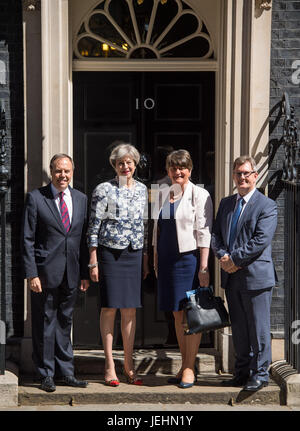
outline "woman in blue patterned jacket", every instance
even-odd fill
[[[91,212],[88,233],[88,244],[90,252],[90,261],[89,265],[91,280],[100,284],[101,309],[100,318],[100,327],[105,355],[105,384],[112,386],[119,386],[119,381],[117,377],[112,353],[114,326],[116,311],[120,308],[121,318],[121,329],[124,351],[124,367],[123,372],[129,384],[142,385],[142,380],[136,377],[133,365],[133,351],[136,322],[136,308],[141,307],[141,285],[142,259],[143,261],[143,275],[145,279],[148,273],[147,234],[147,218],[147,187],[133,178],[133,176],[140,157],[139,153],[133,145],[123,143],[114,148],[109,159],[111,164],[116,172],[116,177],[109,181],[99,184],[93,192],[91,204]]]

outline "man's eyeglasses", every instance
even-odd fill
[[[251,175],[257,171],[246,172],[248,171],[244,172],[234,172],[234,173],[238,178],[242,178],[240,177],[244,176],[244,178],[248,178]]]

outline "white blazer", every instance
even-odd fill
[[[212,222],[213,220],[213,207],[211,198],[208,192],[203,188],[195,185],[189,181],[186,186],[175,215],[178,245],[180,253],[194,250],[199,247],[210,247]],[[157,224],[160,212],[165,202],[169,197],[170,188],[166,187],[160,190],[162,199],[155,199],[153,214],[154,221],[152,245],[154,246],[155,255],[157,251]]]

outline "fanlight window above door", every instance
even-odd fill
[[[76,37],[74,51],[74,58],[83,59],[108,58],[141,59],[179,58],[213,58],[213,50],[211,38],[202,20],[184,0],[103,0],[86,16]]]

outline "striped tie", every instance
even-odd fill
[[[60,200],[59,204],[61,216],[62,218],[62,222],[67,233],[69,231],[70,227],[70,221],[68,209],[63,197],[64,196],[64,192],[59,192],[59,196]]]

